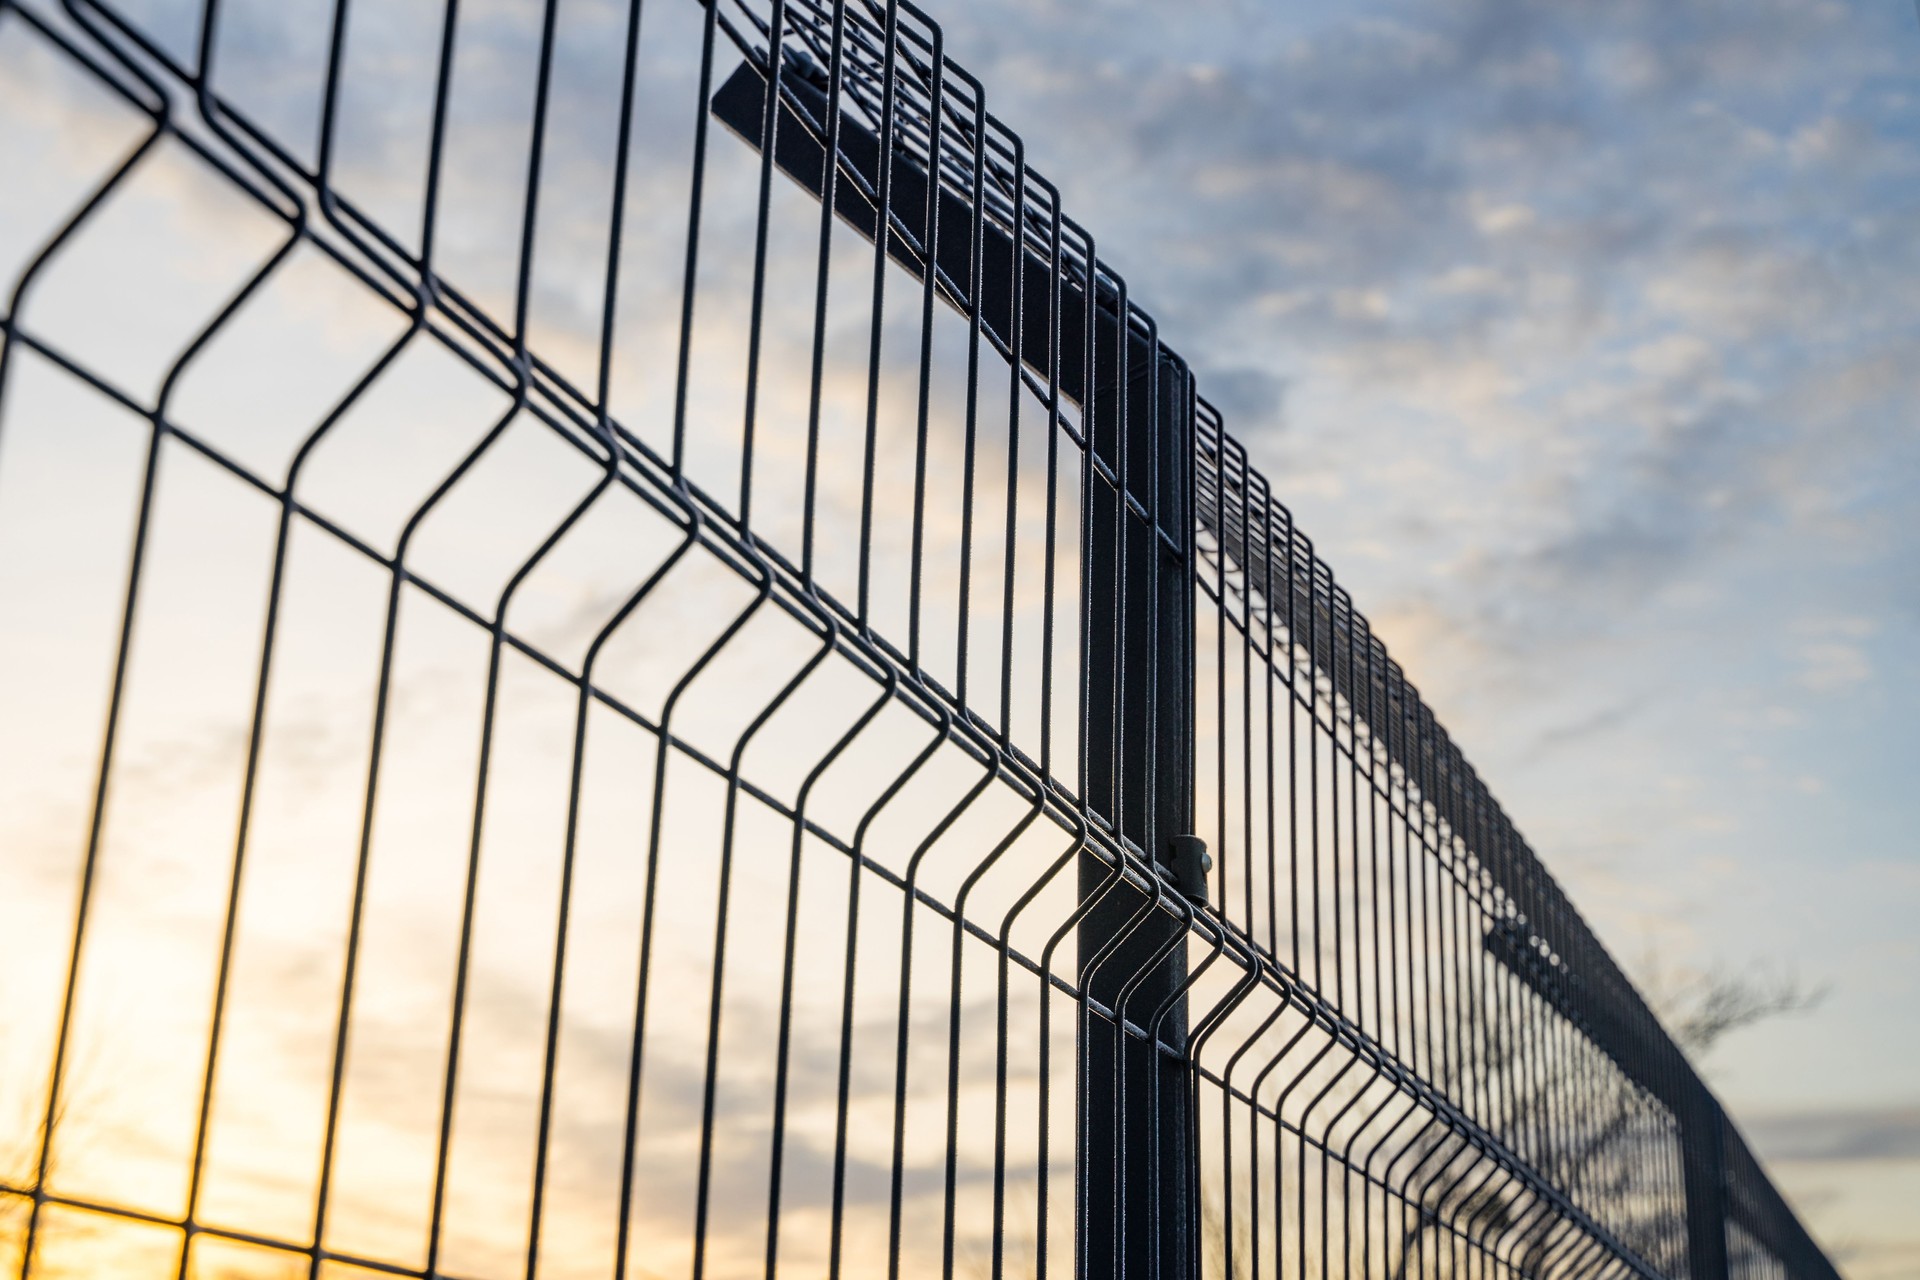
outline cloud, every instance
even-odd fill
[[[1920,1107],[1899,1106],[1874,1109],[1840,1109],[1797,1111],[1758,1115],[1742,1126],[1758,1152],[1767,1160],[1825,1162],[1876,1160],[1920,1160]]]
[[[1449,586],[1449,608],[1474,627],[1506,633],[1519,654],[1547,654],[1804,509],[1799,493],[1855,473],[1891,425],[1892,399],[1842,404],[1814,390],[1912,325],[1887,309],[1902,289],[1866,287],[1879,272],[1914,275],[1915,261],[1869,218],[1838,223],[1789,168],[1812,165],[1851,208],[1880,207],[1914,174],[1914,157],[1866,89],[1898,66],[1840,7],[1805,3],[1587,9],[1479,0],[1443,6],[1385,5],[1323,22],[1221,7],[1186,28],[1176,57],[1157,25],[1119,20],[1096,30],[1050,9],[1020,20],[992,5],[951,16],[949,41],[985,75],[1009,121],[1051,120],[1028,141],[1043,165],[1053,136],[1074,139],[1074,155],[1057,176],[1172,340],[1209,367],[1260,369],[1288,385],[1288,436],[1263,439],[1268,419],[1237,376],[1215,398],[1281,473],[1331,555],[1373,538],[1375,514],[1433,503],[1410,485],[1416,457],[1473,509],[1439,533],[1466,571]],[[1021,74],[1052,37],[1102,70],[1093,77]],[[1341,470],[1340,503],[1313,500],[1319,471]],[[1909,401],[1916,387],[1910,368],[1894,377]]]
[[[1827,641],[1805,645],[1799,653],[1804,667],[1799,678],[1803,685],[1816,692],[1826,692],[1854,687],[1871,679],[1875,672],[1870,658],[1859,645],[1843,642]]]
[[[1632,721],[1645,705],[1645,698],[1634,698],[1620,701],[1604,706],[1584,716],[1542,732],[1536,740],[1538,748],[1543,751],[1569,745],[1597,735],[1606,734]]]

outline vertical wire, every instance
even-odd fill
[[[505,617],[518,590],[612,484],[617,458],[610,447],[604,471],[596,482],[549,531],[529,556],[520,563],[499,596],[489,622],[489,658],[485,682],[473,808],[461,897],[461,912],[447,1046],[444,1063],[428,1236],[428,1272],[436,1271],[444,1234],[452,1140],[456,1119],[459,1077],[472,971],[473,935],[476,922],[485,833],[486,803],[493,781],[493,755],[498,726],[501,678],[506,644]]]
[[[832,234],[837,209],[841,148],[843,59],[847,0],[834,0],[826,104],[826,137],[823,163],[820,220],[803,487],[800,567],[802,580],[811,588],[814,582],[815,516],[819,458],[819,438],[823,393]],[[877,212],[878,232],[883,236],[889,212],[883,199]],[[890,171],[890,165],[883,156],[882,171]],[[876,314],[874,322],[877,335],[881,318]],[[868,535],[863,527],[862,542],[863,549]]]
[[[1001,742],[1010,741],[1012,729],[1010,699],[1013,666],[1015,504],[1018,485],[1018,430],[1025,319],[1025,278],[1029,249],[1025,241],[1027,177],[1023,150],[1015,137],[1014,177],[1016,193],[1011,260],[1013,332],[1010,391],[1007,542],[1002,667]],[[1049,713],[1051,672],[1053,552],[1056,520],[1054,474],[1057,452],[1058,400],[1058,336],[1057,311],[1060,232],[1057,193],[1043,188],[1048,197],[1050,269],[1046,377],[1048,393],[1047,495],[1044,516],[1044,533],[1038,745],[1042,777],[1048,773]],[[1007,1095],[1011,933],[1016,916],[1067,863],[1063,857],[1020,898],[1006,915],[999,933],[996,983],[994,1156],[991,1279],[1003,1277],[1007,1144]],[[1036,787],[1033,808],[1021,831],[1044,811],[1044,791]],[[957,1079],[950,1084],[957,1098]],[[1040,998],[1048,998],[1043,984]],[[956,998],[958,969],[956,944]]]
[[[1327,750],[1330,830],[1329,855],[1332,884],[1331,914],[1334,932],[1335,1005],[1364,1030],[1365,992],[1358,970],[1357,812],[1354,802],[1355,764],[1351,754],[1354,688],[1351,617],[1344,591],[1329,580],[1329,618],[1330,664],[1328,684]],[[1343,718],[1349,733],[1344,749],[1341,738]]]
[[[1048,293],[1045,301],[1047,366],[1044,372],[1046,391],[1046,485],[1041,596],[1042,605],[1040,650],[1038,763],[1041,777],[1053,778],[1054,696],[1053,688],[1057,577],[1059,496],[1059,456],[1062,425],[1060,380],[1063,369],[1062,278],[1063,270],[1060,196],[1058,190],[1035,176],[1034,181],[1046,198],[1048,229]]]
[[[186,1280],[202,1190],[217,1068],[222,1043],[241,901],[243,877],[256,796],[274,649],[278,634],[298,479],[315,447],[413,341],[421,330],[422,314],[416,309],[403,333],[375,361],[300,444],[282,486],[258,668],[252,702],[237,827],[224,908],[212,1007],[191,1151],[183,1232],[176,1274]],[[321,118],[319,175],[323,187],[331,170],[340,65],[344,41],[347,0],[338,0],[334,10]],[[202,36],[210,48],[213,27],[210,16]],[[207,56],[202,56],[202,77],[211,76]]]
[[[1043,777],[1054,777],[1054,664],[1057,558],[1059,554],[1058,504],[1060,439],[1062,428],[1060,379],[1065,368],[1061,193],[1041,180],[1048,206],[1047,389],[1047,488],[1042,596],[1040,771]],[[1035,1257],[1036,1280],[1044,1280],[1048,1233],[1047,1205],[1049,1184],[1050,1078],[1048,1013],[1053,995],[1043,967],[1038,983],[1041,1032],[1037,1048]],[[1036,881],[1030,892],[1036,896],[1042,886],[1081,856],[1077,840],[1058,859],[1055,870]],[[1003,1236],[1005,1223],[1004,1192],[996,1197],[994,1231],[996,1242]],[[1006,953],[1003,947],[1001,968],[1003,991],[1008,970]],[[1002,1280],[1002,1265],[996,1252],[994,1280]],[[1011,913],[1002,936],[1010,936],[1013,917]],[[1077,506],[1084,524],[1087,513]],[[1086,570],[1080,564],[1076,578]]]
[[[1214,819],[1218,845],[1217,877],[1222,913],[1229,907],[1228,781],[1227,634],[1231,625],[1228,602],[1227,541],[1232,527],[1224,510],[1220,520],[1222,545],[1216,559],[1214,589],[1216,608],[1214,655],[1216,777],[1214,781],[1216,812]],[[1214,489],[1225,497],[1224,448],[1212,450]],[[1243,854],[1247,859],[1247,884],[1248,918],[1245,926],[1251,929],[1251,844],[1243,843]],[[1250,645],[1243,645],[1243,689]],[[1239,546],[1244,546],[1244,502],[1242,506],[1243,529]],[[1251,771],[1249,762],[1245,777],[1250,785]]]
[[[295,508],[294,490],[301,472],[315,447],[405,350],[420,331],[417,319],[376,361],[303,441],[294,458],[281,493],[264,623],[252,700],[234,850],[228,872],[210,1022],[203,1064],[189,1166],[185,1223],[176,1273],[180,1280],[186,1280],[191,1245],[198,1217],[218,1066],[234,962],[246,859],[249,848],[264,739],[274,650],[279,634]]]
[[[1102,493],[1097,454],[1097,415],[1102,408],[1098,374],[1098,259],[1092,235],[1083,236],[1086,273],[1081,290],[1081,343],[1075,357],[1084,398],[1081,405],[1079,584],[1077,607],[1081,659],[1076,663],[1075,731],[1078,856],[1093,856],[1088,839],[1098,818],[1091,797],[1094,753],[1110,745],[1094,742],[1095,670],[1088,657],[1094,650],[1096,570],[1095,536]],[[1085,1050],[1092,1024],[1089,1003],[1091,982],[1084,954],[1076,962],[1074,1133],[1075,1166],[1072,1195],[1076,1275],[1084,1274],[1086,1263],[1085,1241],[1092,1193],[1080,1153],[1087,1151],[1093,1123],[1090,1101],[1091,1055]],[[1053,950],[1115,890],[1125,876],[1117,857],[1095,893],[1081,892],[1081,903],[1050,939],[1042,955],[1042,971],[1049,974]],[[1042,1107],[1052,1092],[1045,1067],[1050,1063],[1052,1002],[1048,998],[1041,1006]],[[1042,1225],[1040,1254],[1036,1260],[1037,1280],[1045,1280],[1048,1257],[1046,1224],[1047,1186],[1044,1181],[1036,1212]],[[1117,664],[1108,664],[1100,676],[1110,694],[1115,688]],[[1043,1156],[1050,1133],[1042,1124]],[[1111,799],[1101,795],[1098,802],[1111,808]]]
[[[870,606],[875,467],[887,265],[892,227],[892,182],[895,160],[897,22],[897,0],[887,0],[882,70],[882,96],[873,279],[866,411],[864,429],[856,616],[864,632],[871,628]],[[931,280],[936,270],[935,245],[928,245],[925,275]],[[938,175],[937,165],[928,172],[929,199],[937,200]],[[828,166],[834,165],[837,157],[829,153]],[[837,130],[837,111],[829,110],[835,117],[833,127]],[[933,154],[937,160],[937,137]]]
[[[968,228],[969,259],[967,288],[969,329],[964,408],[965,419],[960,493],[961,517],[956,638],[955,700],[967,708],[971,665],[969,647],[971,614],[975,473],[978,426],[981,326],[981,297],[984,263],[985,138],[988,126],[985,94],[977,89],[973,99],[971,186],[971,207]]]
[[[1255,764],[1256,754],[1254,720],[1256,702],[1253,689],[1254,679],[1264,670],[1255,660],[1253,571],[1247,557],[1251,541],[1250,523],[1252,511],[1246,492],[1247,463],[1244,455],[1236,454],[1236,484],[1242,492],[1236,544],[1240,561],[1240,588],[1239,611],[1241,638],[1241,756],[1242,770],[1241,855],[1243,870],[1243,928],[1249,936],[1258,936],[1255,894],[1256,869]],[[1223,477],[1225,449],[1215,450],[1217,476]],[[1221,598],[1225,600],[1224,555],[1222,561]],[[1224,903],[1227,891],[1222,880],[1220,891]]]
[[[29,1276],[52,1163],[56,1131],[62,1111],[62,1089],[69,1055],[79,973],[85,950],[125,682],[156,473],[161,432],[155,420],[144,463],[127,582],[124,592],[106,716],[74,909],[72,935],[62,980],[60,1009],[47,1088],[48,1101],[35,1134],[29,1220],[22,1245],[21,1280]],[[154,105],[144,108],[152,126],[75,207],[24,268],[9,297],[0,352],[0,440],[4,439],[6,401],[14,352],[20,343],[21,313],[33,284],[93,215],[102,208],[171,128],[171,100],[156,82],[129,64],[128,69],[153,95]],[[8,4],[46,37],[64,45],[33,16]]]
[[[907,642],[908,666],[916,676],[922,671],[922,618],[927,472],[931,395],[934,305],[940,253],[940,208],[942,201],[941,161],[946,145],[945,132],[946,65],[941,29],[931,27],[931,59],[927,199],[924,246],[927,263],[922,282],[913,487],[910,537]]]
[[[548,1155],[550,1144],[568,918],[573,871],[578,841],[589,714],[594,693],[593,672],[605,644],[675,568],[696,543],[700,525],[690,512],[684,534],[666,558],[660,563],[598,630],[582,659],[571,755],[566,823],[563,841],[559,918],[556,925],[556,950],[545,1037],[540,1108],[536,1142],[536,1158],[529,1215],[528,1272],[530,1280],[536,1269]]]
[[[764,98],[756,229],[753,262],[739,488],[735,520],[740,530],[750,529],[754,470],[754,456],[762,356],[772,180],[779,133],[777,126],[782,104],[782,77],[785,65],[785,24],[787,0],[773,0],[768,49],[768,87]],[[706,85],[703,81],[697,131],[703,136],[706,129]],[[691,336],[683,335],[683,350]],[[685,377],[683,373],[681,390],[684,395]],[[676,442],[676,460],[681,450]]]
[[[977,884],[1041,815],[1045,795],[1037,791],[1031,808],[976,863],[961,884],[954,901],[949,967],[948,1020],[944,1149],[943,1275],[952,1275],[957,1226],[960,1068],[962,1024],[966,904]],[[1004,1086],[1006,1011],[1004,989],[999,989],[996,1010],[996,1080]],[[1004,1172],[1004,1087],[996,1091],[996,1198]],[[998,1270],[999,1245],[996,1241],[994,1270]]]
[[[687,406],[691,369],[701,219],[704,207],[705,173],[709,127],[707,106],[712,90],[712,67],[719,0],[704,0],[698,91],[698,108],[695,112],[693,154],[691,165],[674,394],[670,474],[676,485],[685,485]],[[772,156],[771,135],[779,101],[778,40],[770,47],[774,66],[770,67],[765,101],[768,118],[762,140],[763,161],[770,164]]]
[[[1011,935],[1015,923],[1055,878],[1075,864],[1083,852],[1079,833],[1009,908],[999,930],[997,1057],[996,1084],[999,1094],[996,1105],[995,1196],[993,1236],[996,1244],[993,1265],[995,1280],[1004,1274],[1005,1178],[1007,1120],[1005,1101],[1007,1062],[1007,1012],[1011,973]],[[1046,1229],[1046,1189],[1048,1181],[1048,1125],[1049,1051],[1047,1011],[1051,995],[1048,966],[1043,961],[1037,989],[1040,1000],[1040,1036],[1037,1052],[1037,1121],[1039,1128],[1036,1145],[1036,1276],[1044,1276]]]
[[[1044,1171],[1049,1165],[1052,1131],[1049,1121],[1051,1098],[1052,993],[1049,984],[1055,952],[1106,899],[1124,878],[1124,869],[1117,859],[1106,877],[1092,893],[1081,893],[1079,902],[1049,938],[1039,957],[1042,997],[1039,1009],[1038,1055],[1039,1165]],[[1034,1280],[1046,1280],[1049,1257],[1049,1193],[1051,1178],[1042,1175],[1036,1197],[1037,1236]],[[1058,860],[1061,866],[1073,865],[1094,852],[1088,807],[1083,799],[1068,848]],[[1088,1127],[1085,1085],[1089,1070],[1084,1053],[1075,1054],[1075,1142],[1084,1143]],[[1077,1167],[1073,1203],[1077,1271],[1084,1265],[1083,1239],[1088,1197],[1079,1183]],[[1090,1015],[1085,972],[1076,971],[1075,1031],[1083,1039]]]
[[[821,757],[805,777],[795,802],[784,930],[778,1028],[776,1038],[774,1095],[769,1162],[769,1184],[765,1260],[768,1280],[776,1274],[784,1165],[784,1154],[799,921],[799,886],[802,870],[807,802],[818,779],[867,728],[898,693],[898,676],[890,669],[878,695]],[[850,899],[848,932],[850,952],[857,925],[857,886],[863,870],[857,857],[849,859]],[[854,956],[849,953],[846,972],[849,1015]],[[822,619],[832,639],[838,640],[838,628],[830,616]]]
[[[1228,900],[1224,870],[1227,859],[1225,713],[1226,637],[1230,627],[1228,572],[1229,547],[1239,561],[1242,586],[1240,640],[1242,710],[1240,751],[1243,822],[1240,843],[1244,869],[1245,918],[1241,926],[1250,934],[1255,930],[1252,891],[1254,873],[1252,813],[1253,777],[1252,700],[1253,646],[1250,566],[1247,562],[1249,508],[1244,500],[1239,505],[1237,533],[1226,511],[1225,448],[1211,449],[1215,503],[1221,509],[1215,566],[1216,644],[1219,732],[1218,769],[1220,866],[1219,890],[1224,914]],[[1235,1239],[1232,1149],[1233,1126],[1229,1091],[1222,1089],[1222,1265],[1228,1277],[1235,1275]],[[1193,566],[1196,577],[1202,568],[1197,557]],[[1199,459],[1194,460],[1197,475]]]
[[[666,779],[668,759],[674,746],[673,721],[682,697],[717,655],[750,620],[770,593],[771,578],[763,562],[753,562],[761,577],[752,600],[738,612],[682,674],[665,699],[656,732],[656,744],[647,846],[632,1039],[624,1111],[619,1207],[616,1231],[615,1280],[624,1280],[631,1246],[634,1189],[638,1171],[637,1154],[645,1062],[653,947],[658,897],[658,878],[667,792]]]
[[[410,514],[398,537],[391,566],[365,786],[361,812],[334,1037],[328,1071],[329,1080],[315,1198],[309,1280],[317,1280],[326,1237],[362,935],[371,862],[374,817],[392,695],[392,682],[403,588],[408,576],[404,566],[414,536],[426,518],[503,434],[520,410],[517,398]],[[445,0],[421,219],[421,283],[416,305],[423,310],[429,304],[436,236],[439,182],[444,150],[458,0]]]
[[[824,627],[817,649],[758,712],[735,741],[726,772],[727,789],[723,817],[708,1008],[699,1151],[695,1185],[695,1210],[692,1271],[693,1280],[701,1280],[705,1273],[711,1203],[714,1130],[717,1112],[727,952],[738,825],[738,808],[744,755],[761,729],[833,652],[835,632],[831,624]],[[770,598],[771,574],[765,576],[752,607],[756,611]]]
[[[79,975],[94,884],[104,832],[110,782],[124,701],[144,566],[158,484],[161,447],[170,430],[165,416],[183,373],[227,323],[259,289],[298,244],[303,225],[297,212],[285,239],[196,334],[174,360],[163,381],[150,416],[151,432],[145,457],[105,727],[97,771],[72,944],[69,954],[46,1108],[40,1127],[33,1197],[22,1247],[21,1280],[31,1275],[47,1193],[54,1134],[62,1109],[61,1089],[71,1041]],[[210,57],[213,4],[210,0],[203,15],[201,48],[202,60]],[[91,202],[86,213],[100,206]]]
[[[1281,678],[1276,666],[1280,660],[1280,645],[1274,594],[1274,571],[1272,537],[1273,512],[1264,480],[1249,471],[1249,480],[1243,499],[1251,511],[1257,511],[1259,521],[1262,624],[1266,655],[1259,667],[1263,704],[1263,740],[1261,744],[1265,845],[1264,860],[1267,889],[1267,953],[1278,960],[1282,953],[1278,938],[1280,916],[1279,889],[1280,876],[1277,819],[1279,758],[1276,753],[1275,683]],[[1251,570],[1245,575],[1251,587]]]
[[[1013,742],[1012,708],[1018,527],[1019,451],[1025,347],[1025,270],[1027,249],[1024,238],[1028,219],[1026,162],[1023,142],[1016,135],[1011,138],[1012,160],[1013,209],[1009,233],[1013,241],[1010,262],[1011,313],[1008,366],[1007,479],[1005,499],[1005,540],[1003,562],[1002,632],[1000,656],[999,739],[1003,745]]]
[[[1126,647],[1134,628],[1152,633],[1153,619],[1141,620],[1131,585],[1137,539],[1129,538],[1135,473],[1148,467],[1135,453],[1132,417],[1134,411],[1132,314],[1125,280],[1116,278],[1113,422],[1117,458],[1114,532],[1116,573],[1114,639],[1115,700],[1114,705],[1114,832],[1121,839],[1127,830],[1152,831],[1151,787],[1132,775],[1129,752],[1151,750],[1152,740],[1145,731],[1130,735],[1127,710],[1136,698],[1141,706],[1152,704],[1150,662],[1148,672],[1130,669]],[[1129,1151],[1131,1073],[1126,1071],[1127,1027],[1125,996],[1132,976],[1118,987],[1113,1000],[1114,1035],[1110,1070],[1115,1080],[1112,1123],[1116,1156],[1112,1173],[1113,1221],[1116,1241],[1128,1241],[1133,1197],[1128,1196],[1127,1161],[1122,1153]],[[1154,897],[1125,926],[1109,956],[1119,956],[1118,944],[1149,918],[1158,896],[1158,881],[1153,882]],[[1152,538],[1152,490],[1145,501],[1148,539]],[[1125,1280],[1126,1255],[1123,1247],[1115,1251]],[[1152,585],[1143,593],[1152,604]]]
[[[1385,854],[1388,872],[1388,1024],[1392,1030],[1392,1051],[1397,1060],[1408,1061],[1409,1028],[1400,998],[1400,943],[1404,929],[1410,941],[1410,879],[1408,883],[1407,913],[1403,919],[1398,877],[1403,871],[1409,872],[1405,828],[1394,806],[1394,762],[1398,757],[1395,738],[1405,723],[1394,709],[1399,705],[1396,684],[1399,669],[1383,654],[1383,700],[1387,704],[1383,745],[1385,753]],[[1406,1109],[1368,1154],[1366,1169],[1370,1174],[1375,1157],[1412,1113]],[[1387,1233],[1388,1193],[1383,1190],[1381,1197],[1382,1226],[1380,1239],[1383,1262],[1387,1254]],[[1363,1266],[1371,1266],[1371,1252],[1363,1260]],[[1396,834],[1399,838],[1399,855],[1396,859]],[[1370,1230],[1368,1238],[1369,1251],[1373,1237]]]
[[[547,1018],[528,1225],[527,1278],[532,1280],[537,1271],[551,1135],[564,980],[593,672],[604,645],[694,545],[699,526],[689,511],[684,536],[674,549],[597,632],[583,657],[580,670],[555,935],[555,952]],[[609,452],[605,483],[611,483],[618,468],[619,452],[609,411],[620,274],[620,248],[628,188],[632,125],[643,0],[630,0],[624,45],[609,224],[609,244],[603,291],[596,390],[597,426]],[[550,60],[551,38],[542,54]]]
[[[471,976],[473,943],[485,833],[486,804],[491,785],[505,643],[505,618],[521,586],[612,484],[617,470],[618,451],[609,437],[602,439],[606,454],[603,471],[593,486],[575,502],[515,570],[497,597],[488,626],[489,649],[467,857],[462,890],[459,933],[441,1097],[427,1240],[427,1272],[436,1271],[443,1244],[452,1138],[456,1122],[459,1078]],[[532,125],[520,230],[512,338],[516,407],[525,410],[531,374],[527,335],[550,94],[558,0],[544,0]],[[537,1247],[539,1191],[535,1193],[536,1216],[530,1221],[528,1264],[530,1270]],[[560,908],[563,918],[568,905],[563,892]]]
[[[899,1280],[904,1223],[905,1134],[910,1041],[915,903],[921,869],[926,855],[973,803],[999,778],[1000,762],[996,755],[978,781],[946,812],[918,844],[909,859],[903,885],[901,938],[891,1121],[891,1151],[887,1273],[890,1280]],[[944,1252],[949,1268],[951,1258],[949,1237]],[[943,735],[952,733],[952,724],[943,724]]]
[[[835,1131],[829,1249],[828,1280],[840,1280],[843,1250],[854,1021],[861,892],[865,868],[863,861],[866,838],[872,824],[946,742],[949,722],[945,708],[938,710],[939,726],[926,745],[876,798],[857,823],[852,843],[853,856],[848,889],[848,941],[843,971],[836,1084]]]
[[[1391,1040],[1383,1019],[1384,993],[1380,963],[1377,805],[1373,729],[1379,711],[1374,701],[1373,651],[1364,621],[1356,616],[1354,624],[1359,634],[1354,647],[1366,656],[1359,678],[1363,710],[1349,693],[1350,741],[1354,797],[1356,896],[1361,896],[1360,794],[1365,793],[1366,865],[1370,878],[1364,897],[1371,914],[1371,926],[1362,930],[1356,921],[1357,984],[1363,992],[1369,971],[1373,979],[1373,1037],[1384,1050]],[[1348,1267],[1353,1255],[1354,1146],[1379,1114],[1378,1106],[1353,1128],[1342,1150],[1342,1234]],[[1381,1075],[1379,1062],[1371,1063],[1372,1073],[1357,1089],[1342,1113],[1356,1108]],[[1360,1184],[1362,1252],[1366,1241],[1366,1212],[1371,1208],[1370,1188],[1363,1177]],[[1360,940],[1363,932],[1371,948],[1370,958],[1363,953]],[[1364,769],[1360,763],[1363,727],[1365,732],[1366,758]]]

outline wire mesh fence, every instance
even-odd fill
[[[7,852],[0,1024],[0,1259],[7,1274],[161,1276],[1832,1276],[1667,1035],[1419,700],[1171,350],[917,8],[869,0],[0,2],[5,348],[0,350],[0,830]]]

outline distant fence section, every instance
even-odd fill
[[[27,1276],[1209,1277],[1834,1277],[1700,1079],[1410,686],[1175,352],[916,7],[869,0],[124,0],[0,0],[0,279],[0,938],[0,1273]]]

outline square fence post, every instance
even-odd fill
[[[1194,418],[1191,379],[1184,363],[1101,306],[1095,314],[1091,443],[1095,455],[1124,480],[1124,492],[1095,473],[1083,505],[1087,524],[1085,669],[1088,685],[1087,802],[1171,874],[1171,839],[1191,831],[1194,775],[1191,486]],[[1132,883],[1117,882],[1107,861],[1089,852],[1081,856],[1080,893],[1097,899],[1078,930],[1083,998],[1115,1013],[1083,1008],[1080,1034],[1079,1275],[1088,1279],[1187,1280],[1198,1275],[1198,1207],[1194,1104],[1186,1061],[1186,927],[1181,916]],[[1159,1022],[1154,1041],[1141,1034]]]
[[[1727,1239],[1728,1208],[1725,1169],[1724,1117],[1718,1104],[1702,1083],[1692,1079],[1689,1098],[1683,1106],[1679,1118],[1686,1214],[1690,1280],[1729,1280],[1730,1263]]]

